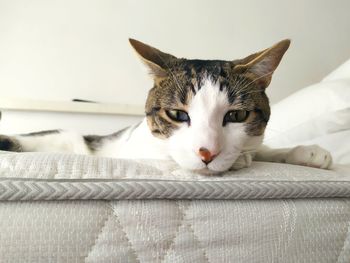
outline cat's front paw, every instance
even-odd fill
[[[232,166],[231,169],[232,170],[238,170],[244,168],[250,167],[252,163],[252,155],[248,153],[243,153],[245,154],[240,155]]]
[[[307,166],[324,169],[328,169],[331,167],[332,163],[332,157],[330,153],[326,150],[322,148],[317,145],[312,145],[310,146],[298,146],[290,150],[291,151],[287,154],[285,162],[291,164]]]

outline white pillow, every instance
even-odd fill
[[[271,117],[265,133],[265,144],[272,147],[287,147],[295,145],[301,142],[312,140],[318,137],[337,132],[350,129],[350,78],[344,78],[338,79],[333,77],[305,88],[295,93],[276,104],[272,106],[271,112]]]
[[[339,79],[350,79],[350,59],[348,60],[336,69],[323,79],[323,81],[327,81]]]

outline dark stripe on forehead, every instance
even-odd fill
[[[236,93],[234,89],[231,89],[227,87],[226,86],[227,90],[227,95],[229,103],[232,104],[234,103],[237,97],[236,98]]]
[[[229,75],[227,62],[223,61],[209,60],[193,60],[189,62],[192,63],[194,68],[194,70],[192,70],[196,72],[196,81],[198,85],[199,89],[200,89],[203,84],[203,80],[208,79],[208,78],[214,83],[215,83],[219,82],[220,86],[220,91],[223,91],[224,87],[224,86],[228,85],[228,77]]]
[[[220,66],[220,73],[219,74],[222,78],[227,79],[228,77],[228,72],[224,69],[223,65],[221,68]]]
[[[220,87],[220,91],[223,91],[225,87],[227,89],[229,86],[229,82],[225,79],[220,79],[219,83]]]
[[[187,105],[187,98],[188,88],[186,87],[181,87],[178,92],[178,94],[177,94],[179,99],[181,103],[185,105],[186,103]]]
[[[197,85],[197,90],[199,91],[200,90],[202,86],[202,82],[203,78],[201,75],[197,75],[196,81]]]
[[[220,86],[219,90],[222,91],[223,91],[223,90],[225,86],[224,84],[220,82]]]
[[[193,83],[188,84],[190,85],[190,88],[193,94],[195,95],[196,93],[196,91],[194,87]]]

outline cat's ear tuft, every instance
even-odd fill
[[[141,42],[137,40],[133,39],[130,38],[129,41],[131,45],[139,56],[144,64],[150,69],[150,73],[155,77],[159,78],[164,77],[166,76],[169,69],[169,66],[173,60],[177,58],[169,54],[163,52],[155,48]]]
[[[283,56],[289,47],[290,45],[290,41],[288,38],[277,43],[269,48],[251,55],[245,58],[240,60],[234,61],[234,72],[238,73],[245,74],[252,77],[256,83],[263,88],[266,88],[270,83],[272,75],[275,70],[279,64]]]

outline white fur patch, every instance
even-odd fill
[[[188,113],[191,120],[190,127],[186,123],[169,138],[169,152],[172,158],[183,167],[193,170],[198,170],[202,171],[207,170],[211,172],[220,172],[228,170],[233,164],[240,154],[247,142],[250,138],[244,130],[244,125],[241,123],[228,123],[223,127],[223,120],[226,113],[230,110],[230,106],[227,95],[225,90],[221,91],[218,83],[214,83],[209,79],[207,79],[196,94],[190,104]],[[207,148],[213,154],[218,155],[207,165],[202,161],[198,153],[201,147]]]
[[[115,140],[112,140],[104,144],[104,145],[96,154],[100,156],[128,159],[170,159],[167,149],[166,145],[167,141],[154,137],[151,132],[147,124],[146,117],[142,122],[131,134],[127,131],[119,138]]]
[[[62,132],[44,135],[40,136],[41,135],[33,136],[14,136],[20,143],[24,151],[50,152],[72,153],[81,154],[90,154],[90,152],[84,141],[83,137],[77,133],[68,131],[62,131]]]

